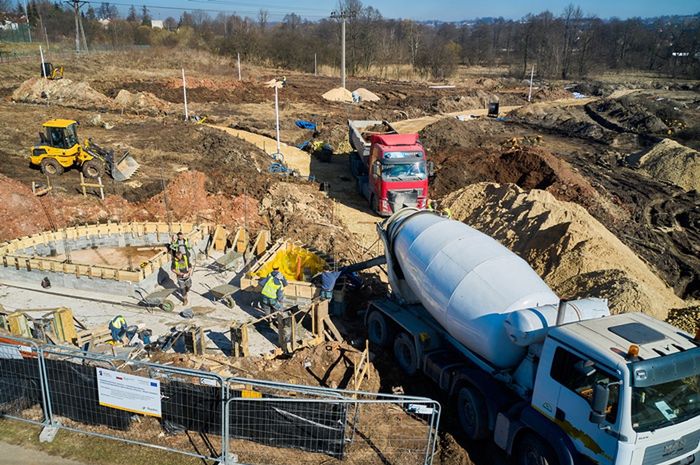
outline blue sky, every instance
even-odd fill
[[[535,0],[531,1],[509,0],[364,0],[362,4],[374,6],[386,17],[395,18],[407,18],[420,20],[435,19],[451,21],[481,17],[503,17],[513,19],[519,18],[529,13],[538,13],[547,9],[558,15],[569,3],[580,6],[585,14],[592,14],[602,18],[616,17],[625,18],[637,16],[645,17],[677,14],[682,15],[700,13],[700,3],[696,0],[588,0],[579,2],[568,0]],[[285,13],[294,12],[311,20],[315,20],[324,17],[337,7],[337,1],[329,0],[296,0],[292,2],[277,0],[133,0],[134,5],[138,6],[142,4],[183,9],[207,9],[212,16],[217,11],[235,12],[244,16],[253,16],[261,8],[268,9],[271,21],[281,19]],[[179,10],[151,8],[153,17],[162,19],[168,16],[179,16]],[[131,4],[132,0],[116,0],[113,3]],[[120,9],[125,10],[125,6],[120,5]]]

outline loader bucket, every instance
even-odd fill
[[[114,180],[119,182],[124,181],[130,179],[140,166],[140,165],[127,151],[119,160],[112,164],[112,170],[111,175]]]

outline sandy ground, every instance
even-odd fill
[[[49,455],[44,452],[15,445],[0,442],[0,465],[86,465],[80,462]]]

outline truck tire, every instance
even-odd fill
[[[93,179],[104,176],[104,163],[99,160],[93,159],[87,161],[83,163],[82,168],[82,172],[85,177]]]
[[[559,465],[559,462],[553,449],[538,436],[531,433],[526,433],[519,438],[514,452],[514,460],[517,465]]]
[[[418,358],[413,338],[406,333],[403,332],[398,335],[394,341],[394,354],[399,366],[403,372],[409,375],[414,375],[418,370]]]
[[[367,320],[368,336],[369,341],[373,344],[380,347],[388,347],[391,343],[393,339],[393,331],[383,314],[377,311],[372,311],[368,316]]]
[[[459,389],[456,397],[458,418],[462,430],[470,441],[485,439],[488,434],[488,413],[484,399],[481,393],[471,386],[464,386]]]
[[[55,175],[60,175],[64,173],[64,168],[56,159],[52,158],[44,158],[41,162],[41,170],[43,174],[52,176]]]

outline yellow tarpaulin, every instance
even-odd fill
[[[280,250],[254,274],[257,276],[263,278],[268,276],[275,266],[279,267],[280,272],[289,280],[302,281],[307,281],[314,275],[323,271],[325,263],[323,259],[311,252],[299,246],[288,244],[285,248]]]

